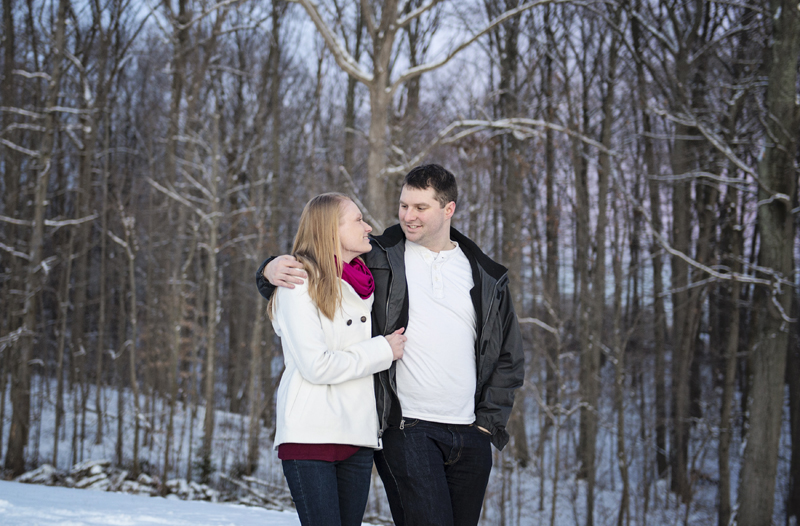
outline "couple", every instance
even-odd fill
[[[279,387],[275,444],[302,524],[360,524],[367,500],[373,458],[384,485],[396,525],[477,525],[492,464],[490,442],[500,449],[508,442],[507,424],[516,390],[523,384],[523,356],[520,332],[510,296],[506,269],[489,258],[471,241],[450,226],[458,195],[455,177],[439,165],[427,165],[415,168],[404,178],[399,205],[399,223],[374,238],[353,201],[339,194],[324,194],[311,200],[304,210],[291,256],[267,260],[256,273],[259,292],[270,300],[270,311],[276,331],[281,336],[286,368]]]

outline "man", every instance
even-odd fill
[[[374,276],[373,334],[389,334],[403,326],[407,337],[404,357],[374,378],[383,449],[375,452],[375,462],[387,494],[395,524],[411,526],[425,525],[450,526],[477,525],[492,463],[490,442],[501,450],[509,440],[505,428],[512,408],[515,390],[522,385],[524,364],[520,332],[508,287],[507,269],[488,258],[473,242],[450,226],[458,195],[455,177],[440,165],[427,165],[415,168],[404,178],[399,207],[399,223],[371,240],[373,249],[363,257]],[[276,285],[291,287],[306,275],[290,255],[263,262],[257,273],[258,290],[267,298]]]

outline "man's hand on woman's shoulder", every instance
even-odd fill
[[[303,284],[307,276],[303,266],[294,256],[288,255],[281,255],[268,263],[263,271],[263,275],[273,286],[282,287],[293,289],[295,284]]]

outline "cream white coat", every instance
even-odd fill
[[[342,304],[332,320],[325,317],[311,300],[306,279],[304,285],[296,285],[294,289],[278,287],[273,324],[276,332],[281,338],[285,367],[277,393],[276,433],[274,443],[274,448],[283,443],[334,443],[379,448],[378,421],[372,375],[391,367],[393,356],[390,345],[383,336],[371,337],[371,310],[373,297],[362,300],[350,285],[341,280]]]

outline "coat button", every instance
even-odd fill
[[[348,319],[346,323],[348,326],[352,325],[352,319]]]
[[[367,321],[367,317],[366,316],[362,316],[361,318],[361,322],[364,323]]]

